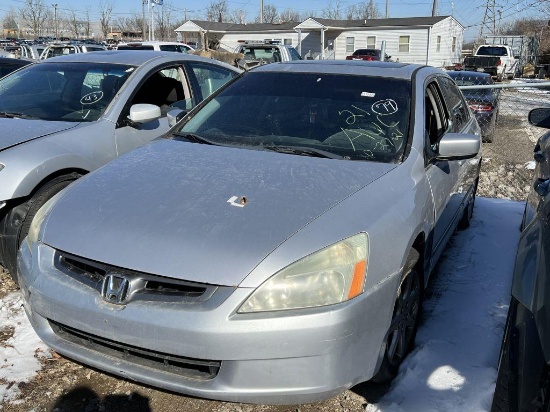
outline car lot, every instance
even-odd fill
[[[353,392],[350,394],[346,394],[336,400],[342,407],[348,407],[352,409],[356,407],[356,402],[363,402]],[[252,408],[244,405],[237,406],[233,405],[207,403],[202,406],[208,405],[213,409],[217,408],[222,410],[226,408],[230,410],[237,407],[243,410],[252,410]],[[144,405],[146,398],[136,394],[130,397],[126,396],[120,396],[118,400],[125,401],[132,403],[132,399],[138,404]],[[116,397],[109,397],[106,392],[100,391],[106,395],[98,393],[99,397],[94,399],[99,403],[104,402],[117,401]],[[85,391],[76,391],[72,393],[69,393],[67,397],[57,398],[56,401],[64,401],[71,398],[71,396],[78,397],[87,392]],[[337,404],[329,403],[331,404],[324,404],[317,406],[321,409],[326,408],[328,411],[330,407],[337,406]],[[88,392],[87,394],[89,402],[93,402],[93,392]],[[335,411],[335,408],[330,409]],[[91,374],[90,379],[91,381]]]

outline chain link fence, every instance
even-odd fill
[[[469,75],[464,72],[460,75],[454,75],[450,72],[459,86],[470,107],[474,113],[482,130],[484,140],[490,142],[495,139],[498,128],[497,124],[506,117],[508,121],[517,121],[527,126],[528,114],[530,110],[540,107],[550,107],[550,82],[531,79],[518,79],[505,83],[493,83],[488,75],[473,73]]]

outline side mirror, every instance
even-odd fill
[[[169,126],[172,127],[178,123],[188,112],[187,111],[176,108],[172,109],[167,112],[167,117]]]
[[[528,120],[531,125],[540,127],[550,129],[550,108],[537,108],[530,111],[528,116]]]
[[[457,160],[473,158],[478,154],[481,146],[481,137],[476,135],[456,133],[448,133],[439,141],[437,158],[444,160]]]
[[[140,123],[145,123],[161,118],[161,110],[158,106],[150,104],[136,104],[131,106],[129,118],[130,122],[139,124]]]

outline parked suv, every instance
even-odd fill
[[[68,42],[61,42],[59,43],[54,43],[47,46],[41,53],[40,58],[42,60],[54,57],[72,54],[91,52],[102,51],[106,50],[104,46],[97,44],[78,43]]]

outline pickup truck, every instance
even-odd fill
[[[235,49],[235,53],[240,53],[244,55],[244,60],[248,68],[251,68],[260,65],[269,63],[280,62],[295,60],[302,60],[302,58],[295,48],[289,45],[265,43],[246,43],[238,45]]]
[[[517,61],[514,57],[511,49],[509,46],[501,45],[480,45],[477,49],[473,56],[468,56],[464,58],[463,66],[464,70],[471,71],[476,71],[489,73],[499,81],[503,80],[505,78],[511,79],[515,76]]]

